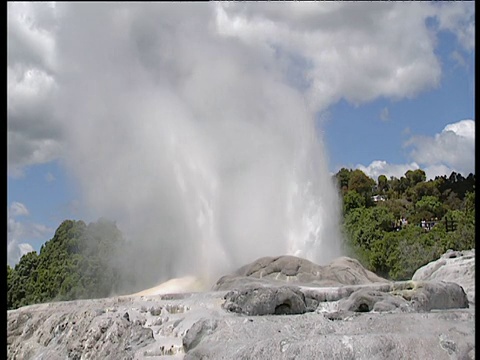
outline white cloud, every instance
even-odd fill
[[[19,202],[12,202],[12,204],[10,206],[9,213],[13,216],[29,215],[29,212],[25,205]]]
[[[459,2],[438,5],[427,2],[393,3],[388,2],[368,3],[343,2],[227,3],[189,5],[173,4],[138,5],[124,4],[92,4],[77,6],[78,13],[72,19],[89,17],[86,21],[94,26],[102,22],[103,9],[108,9],[113,33],[102,35],[89,33],[97,38],[94,42],[82,36],[79,43],[66,46],[83,50],[88,43],[88,53],[114,62],[134,65],[122,70],[133,85],[135,76],[150,76],[159,72],[162,67],[171,67],[164,75],[172,81],[182,81],[211,49],[201,49],[191,40],[185,39],[181,45],[173,45],[162,33],[155,39],[141,28],[164,27],[165,34],[184,18],[189,16],[190,26],[201,30],[195,37],[217,36],[219,40],[235,38],[224,50],[231,51],[239,47],[238,41],[245,44],[242,51],[277,78],[300,90],[313,110],[324,110],[342,97],[357,104],[380,97],[411,98],[420,92],[438,85],[441,77],[440,64],[434,52],[436,44],[435,31],[445,30],[454,32],[462,43],[471,48],[474,28],[474,5]],[[7,30],[9,39],[7,52],[8,100],[8,169],[11,176],[21,176],[23,167],[33,164],[47,162],[63,155],[64,137],[63,132],[69,125],[68,118],[60,119],[53,106],[56,94],[60,90],[57,78],[63,67],[88,66],[95,68],[95,62],[79,64],[74,58],[66,59],[65,45],[59,50],[59,43],[73,36],[64,25],[71,7],[76,5],[49,2],[33,3],[12,2],[8,4]],[[117,45],[116,39],[125,43],[115,50],[123,53],[123,59],[108,52],[110,40]],[[143,63],[147,72],[127,75],[137,62]],[[425,20],[430,17],[438,18],[438,29],[427,28]],[[107,77],[114,89],[119,80],[110,70]],[[168,13],[172,20],[155,23],[155,17],[162,17],[161,12]],[[98,15],[90,12],[90,8],[99,9]],[[214,56],[209,66],[215,66],[216,61]],[[190,51],[196,51],[200,56],[191,55]],[[144,23],[138,22],[139,17],[144,17]],[[243,56],[243,61],[252,61]]]
[[[7,62],[7,163],[9,176],[22,176],[24,166],[48,162],[61,156],[62,124],[56,120],[54,112],[54,98],[57,87],[55,78],[56,64],[54,28],[55,22],[54,11],[55,7],[47,3],[39,3],[31,4],[19,2],[8,3],[8,14],[7,29],[8,33]]]
[[[13,63],[28,68],[40,68],[48,70],[50,72],[55,70],[55,40],[54,36],[55,18],[55,8],[47,3],[38,3],[30,4],[19,2],[9,2],[7,6],[7,35],[9,40],[7,43],[7,56],[9,65]]]
[[[274,48],[283,65],[290,67],[298,67],[291,55],[303,59],[297,73],[304,77],[303,85],[308,84],[305,94],[311,107],[317,110],[324,109],[342,97],[357,104],[375,99],[381,96],[397,98],[410,98],[424,90],[438,85],[441,73],[440,65],[434,53],[435,39],[425,24],[426,17],[434,15],[435,11],[429,3],[335,3],[317,2],[306,6],[302,3],[288,3],[284,5],[256,3],[252,4],[230,3],[225,6],[219,5],[218,24],[223,33],[259,47]]]
[[[12,217],[8,217],[7,222],[7,263],[13,267],[19,261],[21,256],[25,254],[21,250],[27,248],[26,243],[22,243],[20,239],[27,232],[22,223],[18,222]]]
[[[366,174],[376,180],[380,174],[386,175],[388,178],[392,176],[399,178],[405,174],[407,170],[415,170],[420,168],[426,172],[427,179],[433,179],[437,176],[450,175],[452,170],[465,176],[471,173],[475,173],[475,121],[468,119],[456,122],[445,126],[441,133],[437,134],[432,137],[424,136],[412,136],[405,144],[406,148],[411,148],[410,155],[413,162],[406,164],[394,164],[381,160],[376,160],[366,166],[358,164],[354,167],[361,170]]]
[[[445,3],[441,2],[436,5],[436,15],[439,21],[439,28],[442,30],[448,30],[455,34],[465,50],[470,51],[474,51],[475,47],[475,2],[465,1],[457,2],[453,5],[447,2]]]
[[[42,224],[33,223],[27,220],[25,221],[18,221],[16,217],[29,215],[29,211],[25,205],[19,202],[13,202],[7,210],[7,262],[11,267],[15,266],[23,255],[34,250],[33,246],[28,242],[35,241],[44,241],[49,239],[47,238],[53,234],[54,230]]]
[[[415,170],[420,168],[418,164],[414,162],[407,164],[391,164],[381,160],[376,160],[367,166],[359,164],[354,168],[356,168],[361,170],[367,175],[376,181],[380,175],[384,175],[388,178],[393,177],[399,178],[403,176],[409,170]]]
[[[7,264],[13,268],[19,261],[22,256],[30,252],[35,251],[33,247],[30,244],[26,243],[18,243],[15,241],[13,241],[8,243],[7,248]]]
[[[438,166],[442,165],[465,176],[475,172],[475,121],[467,119],[445,126],[441,133],[437,134],[432,137],[424,136],[414,136],[407,141],[405,146],[412,149],[409,156],[423,167]]]

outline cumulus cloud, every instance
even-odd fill
[[[438,4],[426,2],[396,3],[345,3],[341,2],[301,3],[297,2],[275,3],[238,3],[234,2],[183,6],[178,4],[161,5],[180,22],[188,15],[192,25],[207,24],[212,33],[230,43],[241,42],[246,45],[242,51],[247,51],[267,69],[290,85],[300,89],[312,110],[322,110],[342,98],[358,104],[379,97],[410,98],[422,91],[437,86],[441,77],[441,66],[435,55],[435,30],[453,31],[465,47],[471,49],[474,45],[474,4],[466,2]],[[8,167],[10,175],[21,175],[23,166],[46,162],[63,155],[63,127],[68,126],[68,119],[59,119],[51,104],[58,90],[57,75],[61,66],[69,66],[64,53],[60,62],[57,42],[68,37],[73,26],[59,30],[70,5],[46,2],[32,3],[10,2],[7,6],[7,67],[8,89],[7,99],[8,127]],[[193,49],[204,57],[209,50],[198,48],[193,41],[184,45],[179,56],[174,58],[171,43],[162,33],[156,39],[141,28],[155,27],[154,20],[146,20],[144,24],[132,23],[148,7],[155,14],[160,5],[136,7],[125,4],[95,5],[99,9],[104,6],[112,10],[112,25],[116,30],[102,40],[106,46],[102,49],[99,38],[91,42],[86,37],[76,46],[89,53],[113,62],[127,61],[140,61],[150,69],[150,76],[160,68],[175,64],[166,76],[173,81],[180,81],[191,69],[191,64],[199,58],[190,54]],[[126,59],[116,58],[115,54],[106,52],[110,38],[114,41],[125,35],[137,44],[133,47],[125,48],[123,52]],[[427,18],[436,18],[439,26],[432,30],[424,24]],[[99,16],[90,14],[86,22],[94,24],[102,21]],[[166,34],[178,24],[162,21]],[[115,75],[110,73],[109,79],[115,84]],[[131,74],[129,83],[135,83]],[[98,33],[92,36],[103,38]]]
[[[17,202],[13,202],[10,207],[10,212],[12,216],[28,215],[29,213],[29,212],[25,205],[21,203]]]
[[[415,170],[420,168],[424,170],[428,179],[433,179],[437,176],[449,175],[453,171],[460,173],[465,176],[471,173],[475,173],[475,120],[466,119],[446,125],[441,132],[431,137],[414,135],[405,143],[405,147],[410,150],[409,156],[413,161],[407,164],[393,164],[386,161],[376,160],[366,166],[359,164],[355,167],[361,170],[369,176],[376,180],[379,175],[393,176],[399,178],[404,175],[407,170]]]
[[[467,175],[475,172],[475,121],[469,119],[446,125],[441,133],[437,134],[432,137],[424,136],[414,136],[407,141],[405,145],[407,148],[411,148],[410,155],[413,160],[426,167],[443,165],[457,172]]]
[[[223,33],[247,43],[274,49],[274,54],[287,68],[294,68],[304,77],[305,94],[312,109],[321,110],[342,98],[357,104],[383,96],[397,98],[411,98],[421,91],[438,86],[441,75],[440,65],[434,53],[435,40],[425,25],[425,19],[436,14],[431,4],[421,2],[403,3],[314,3],[307,5],[303,3],[290,2],[285,4],[256,3],[252,4],[234,3],[219,7],[219,23]]]
[[[62,128],[62,123],[58,122],[54,114],[54,97],[57,87],[54,75],[55,68],[54,7],[48,3],[39,3],[31,4],[16,2],[7,4],[7,31],[8,35],[7,52],[7,156],[8,175],[13,176],[21,176],[25,166],[48,162],[61,156]]]
[[[355,168],[362,170],[364,173],[376,181],[380,175],[384,175],[388,178],[393,177],[399,178],[403,176],[409,170],[415,170],[420,168],[418,164],[414,162],[407,164],[392,164],[385,161],[380,160],[376,160],[367,166],[360,164],[356,164]]]
[[[42,240],[53,233],[53,229],[41,224],[33,223],[27,220],[18,220],[18,217],[28,216],[30,213],[27,207],[23,204],[19,202],[12,202],[7,211],[7,262],[11,267],[15,266],[23,255],[34,250],[33,245],[24,241],[28,239],[28,241]]]
[[[454,6],[440,2],[435,8],[440,30],[447,30],[455,34],[463,48],[468,51],[474,51],[475,47],[475,2],[464,1]]]

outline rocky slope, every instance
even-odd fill
[[[219,280],[212,291],[180,294],[146,295],[139,294],[102,299],[40,304],[25,307],[7,312],[7,359],[262,359],[391,359],[396,358],[425,359],[475,359],[475,322],[474,303],[468,299],[462,284],[466,284],[470,290],[472,272],[456,272],[457,278],[447,271],[444,275],[445,282],[439,274],[429,278],[435,271],[426,271],[411,281],[401,282],[389,282],[362,268],[357,261],[347,258],[340,258],[323,267],[299,258],[287,256],[260,259]],[[470,264],[475,255],[457,256],[457,267],[462,257]]]

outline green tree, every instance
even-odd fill
[[[346,237],[349,250],[358,255],[360,261],[369,269],[374,269],[375,265],[372,259],[369,255],[376,242],[381,241],[387,232],[393,231],[393,225],[395,221],[393,214],[384,207],[372,207],[370,208],[356,208],[351,211],[345,216],[344,229],[344,233]]]
[[[418,184],[426,181],[426,174],[423,170],[419,169],[415,170],[409,170],[405,173],[405,177],[408,183],[408,187],[413,187]]]
[[[358,193],[358,192],[354,190],[351,190],[346,192],[343,199],[343,210],[344,214],[346,214],[352,210],[357,208],[364,207],[365,207],[365,198]]]
[[[379,194],[385,194],[388,189],[388,180],[386,176],[384,175],[379,175],[377,181],[377,186]]]
[[[342,195],[346,193],[349,189],[348,186],[350,178],[350,173],[351,175],[352,170],[344,168],[342,168],[337,172],[336,176],[335,174],[338,184],[338,185],[341,191]]]
[[[374,180],[366,175],[362,170],[356,169],[351,172],[348,184],[349,191],[353,190],[365,198],[365,202],[366,206],[370,206],[372,203],[371,199],[373,188],[376,184]]]
[[[414,217],[417,223],[423,219],[428,220],[432,218],[436,218],[438,219],[442,218],[445,212],[442,204],[438,198],[434,196],[423,196],[415,205],[415,209],[416,213]]]
[[[414,203],[421,199],[422,197],[427,196],[435,196],[439,198],[440,198],[440,192],[437,187],[435,182],[433,181],[430,181],[426,182],[420,182],[415,185],[407,190],[409,197]]]
[[[7,308],[14,308],[30,304],[49,301],[104,297],[108,296],[113,292],[117,292],[122,281],[114,258],[123,251],[125,244],[121,233],[113,222],[99,218],[98,222],[87,225],[82,221],[65,220],[57,229],[53,238],[42,245],[39,256],[34,252],[24,255],[14,269],[7,268]]]

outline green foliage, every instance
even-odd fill
[[[343,168],[339,170],[335,176],[337,180],[338,185],[342,193],[343,194],[348,191],[348,186],[350,178],[350,173],[351,175],[352,170],[344,168]]]
[[[449,249],[458,250],[466,250],[475,248],[475,177],[472,173],[465,179],[461,174],[453,173],[448,178],[444,176],[427,181],[423,170],[408,171],[399,179],[392,176],[387,182],[385,176],[379,176],[376,188],[377,192],[386,194],[387,199],[376,203],[359,201],[360,194],[365,195],[368,191],[368,182],[362,172],[342,169],[343,174],[349,174],[349,188],[343,195],[344,220],[342,230],[346,241],[345,246],[347,255],[357,258],[364,266],[382,276],[394,280],[403,280],[410,279],[418,268],[436,259]],[[420,227],[422,219],[429,220],[434,219],[434,227],[427,229]],[[446,220],[454,221],[455,227],[453,231],[447,231]]]
[[[388,189],[388,180],[386,176],[384,175],[380,175],[377,180],[377,187],[379,194],[385,194],[385,193]]]
[[[373,179],[367,176],[362,170],[356,169],[351,172],[350,175],[348,185],[348,191],[355,191],[359,194],[364,197],[366,206],[372,204],[372,200],[371,199],[373,192],[374,187],[376,183]]]
[[[420,169],[416,169],[418,170],[408,170],[405,174],[405,178],[407,179],[409,187],[413,187],[419,183],[425,182],[426,180],[426,175],[424,171]]]
[[[87,225],[82,221],[65,220],[56,231],[53,238],[45,243],[38,254],[34,252],[24,255],[14,269],[7,267],[7,308],[11,309],[30,304],[50,301],[105,297],[118,290],[121,282],[113,260],[124,245],[123,237],[115,224],[101,218],[98,222]]]
[[[358,193],[357,191],[353,190],[352,191],[348,191],[345,195],[343,199],[343,210],[344,214],[347,214],[354,209],[358,208],[365,207],[365,198]]]
[[[444,208],[442,204],[438,198],[434,196],[427,196],[423,196],[423,197],[415,203],[415,214],[411,217],[416,223],[420,222],[422,219],[429,220],[433,218],[441,218],[444,214]]]
[[[378,242],[382,241],[385,233],[393,230],[393,224],[395,220],[393,214],[384,207],[363,208],[355,208],[345,216],[344,228],[346,237],[351,241],[351,245],[354,250],[360,253],[363,261],[364,265],[371,269],[376,267],[373,260],[369,254],[375,250]]]

